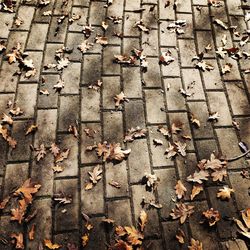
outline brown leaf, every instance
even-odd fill
[[[204,212],[203,213],[203,214],[207,220],[209,224],[209,226],[212,226],[216,224],[221,218],[220,213],[219,215],[219,211],[215,210],[212,208],[210,208],[210,209]]]
[[[186,143],[183,143],[179,141],[174,143],[177,149],[178,153],[180,153],[184,158],[186,155],[186,147],[187,147]]]
[[[224,186],[221,190],[220,188],[219,191],[217,194],[217,198],[220,198],[222,200],[229,200],[231,197],[231,193],[235,191],[234,190],[228,187]]]
[[[90,43],[86,40],[79,45],[78,46],[77,48],[84,54],[85,53],[93,47],[93,43]]]
[[[184,231],[179,228],[176,235],[176,238],[180,244],[184,244],[185,242],[185,235]]]
[[[57,156],[60,152],[60,148],[54,143],[53,143],[50,148],[51,153],[55,156],[53,157],[57,157]]]
[[[247,208],[246,210],[241,213],[243,221],[244,221],[246,226],[247,226],[248,229],[250,229],[250,208]]]
[[[89,170],[88,174],[90,175],[90,179],[93,184],[97,184],[98,181],[102,179],[102,172],[103,172],[99,165],[95,167],[94,166],[93,172],[90,172]]]
[[[127,240],[130,244],[136,246],[136,245],[140,245],[142,244],[142,240],[144,237],[139,231],[132,226],[132,227],[125,226],[124,228],[126,231],[128,235]]]
[[[51,249],[55,250],[53,249],[58,249],[62,247],[62,246],[58,244],[54,244],[50,241],[52,240],[44,239],[44,243],[47,248]]]
[[[187,190],[186,188],[180,180],[179,179],[175,187],[176,192],[177,196],[178,200],[179,199],[183,198],[185,193]]]
[[[146,129],[142,129],[139,127],[135,127],[137,128],[132,128],[128,130],[128,132],[125,136],[124,142],[131,142],[135,140],[136,139],[145,137],[146,135],[147,130]]]
[[[115,103],[115,107],[120,107],[118,106],[122,103],[120,102],[128,101],[128,100],[123,92],[121,92],[121,93],[117,95],[114,97]]]
[[[167,158],[169,158],[167,159],[172,158],[177,155],[177,151],[176,147],[169,142],[169,147],[167,148],[165,153],[167,153]]]
[[[115,244],[115,245],[110,247],[108,250],[133,250],[133,247],[129,245],[126,242],[122,240],[118,240]]]
[[[46,154],[46,149],[43,143],[42,145],[41,143],[40,147],[35,149],[36,153],[36,159],[38,163],[41,159],[43,159],[44,158],[47,153]]]
[[[200,184],[204,183],[202,182],[208,180],[209,174],[207,171],[202,170],[198,172],[195,172],[194,174],[187,177],[187,181],[194,182]]]
[[[101,221],[108,224],[114,224],[115,222],[115,220],[108,218],[106,218]]]
[[[35,184],[31,182],[31,179],[27,179],[20,188],[17,189],[14,193],[15,196],[20,196],[20,195],[24,197],[26,204],[30,204],[31,203],[33,198],[32,195],[36,194],[39,190],[41,186],[40,184]]]
[[[196,240],[192,238],[191,239],[191,246],[188,246],[188,249],[191,250],[203,250],[203,246],[202,243],[197,240]]]
[[[2,123],[3,123],[11,125],[13,125],[13,119],[9,116],[4,113],[3,112]]]
[[[191,216],[192,213],[194,213],[194,206],[187,205],[182,203],[176,204],[176,206],[173,210],[172,208],[172,213],[170,213],[170,215],[174,220],[180,218],[180,223],[183,224],[186,220],[187,218]]]
[[[159,146],[163,145],[163,141],[159,139],[153,139],[153,142],[155,146]]]
[[[109,180],[109,185],[110,185],[118,189],[122,188],[121,187],[121,184],[116,181],[112,180],[110,182]]]
[[[35,224],[32,224],[30,231],[28,233],[28,237],[30,241],[34,240],[35,230]]]
[[[38,128],[38,126],[33,124],[27,129],[25,136],[26,135],[27,135],[31,133],[34,133]]]
[[[72,133],[74,136],[74,137],[78,138],[78,131],[76,126],[74,125],[70,125],[68,129],[68,132]]]
[[[164,127],[160,125],[160,127],[159,125],[157,131],[161,132],[160,133],[168,138],[172,137],[171,136],[170,131],[166,128],[164,128]]]
[[[10,199],[10,196],[6,196],[8,197],[4,198],[2,202],[0,202],[0,210],[3,210],[6,206],[8,203]]]
[[[143,210],[141,210],[139,218],[139,223],[141,231],[143,232],[146,224],[148,220],[148,216],[146,212]]]
[[[61,162],[65,159],[67,159],[69,155],[70,149],[65,149],[62,151],[56,156],[55,163]]]
[[[59,79],[57,83],[58,84],[56,84],[52,87],[57,90],[55,91],[58,92],[60,93],[60,92],[64,87],[64,81],[61,79]]]
[[[59,173],[63,171],[64,169],[64,167],[57,165],[56,166],[52,166],[52,170],[56,173]]]
[[[195,184],[192,189],[191,198],[192,201],[200,192],[204,190],[202,185],[198,184]]]
[[[16,240],[16,243],[15,248],[18,249],[24,249],[23,238],[23,234],[21,233],[15,234],[17,233],[12,233],[10,236]]]
[[[23,115],[22,114],[24,113],[21,109],[20,107],[17,107],[12,109],[8,112],[12,115],[15,116]]]
[[[225,177],[227,176],[227,172],[225,168],[223,169],[217,170],[212,173],[211,175],[212,179],[215,183],[215,181],[220,181],[222,182],[224,178]]]
[[[162,63],[164,65],[168,65],[174,61],[175,59],[172,57],[172,53],[168,50],[167,52],[163,52],[159,59],[160,63]]]
[[[94,186],[92,182],[88,182],[85,186],[85,190],[91,190]]]
[[[97,43],[103,45],[107,45],[108,43],[108,38],[103,36],[96,36],[95,41]]]

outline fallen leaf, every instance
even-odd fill
[[[121,92],[121,93],[117,95],[114,97],[115,103],[115,107],[120,107],[118,106],[122,103],[120,102],[128,101],[128,100],[123,92]]]
[[[210,114],[208,118],[208,121],[219,121],[217,120],[221,117],[220,116],[218,112],[213,112],[215,113]]]
[[[191,239],[191,245],[189,246],[188,247],[189,250],[203,250],[203,247],[202,242],[199,241],[192,238]]]
[[[109,180],[109,185],[110,185],[118,189],[122,188],[121,187],[121,184],[116,181],[112,180],[110,182]]]
[[[178,203],[174,209],[172,209],[172,213],[171,211],[170,215],[174,220],[176,219],[180,219],[180,223],[183,224],[186,220],[186,219],[190,217],[193,212],[194,214],[194,206],[187,205],[183,203]]]
[[[178,180],[176,186],[175,185],[176,194],[178,199],[182,199],[184,196],[185,192],[187,192],[187,189],[186,188],[180,180]]]
[[[58,92],[60,93],[60,92],[64,87],[64,81],[61,79],[59,79],[57,83],[58,84],[56,84],[52,87],[57,90],[55,91]]]
[[[4,113],[3,114],[2,119],[2,123],[5,124],[13,125],[13,119],[9,116]]]
[[[142,138],[146,136],[147,131],[146,129],[142,129],[139,127],[135,127],[137,128],[132,128],[128,130],[127,134],[125,135],[124,142],[131,142],[135,140],[135,139]]]
[[[211,208],[210,209],[202,213],[204,217],[205,217],[209,224],[209,226],[212,226],[216,224],[221,218],[221,217],[218,210],[213,210],[215,209]]]
[[[126,231],[128,235],[127,240],[130,244],[135,246],[137,245],[141,245],[142,243],[142,241],[144,237],[136,228],[132,226],[132,227],[125,226],[124,228]]]
[[[229,63],[228,63],[224,65],[223,65],[222,69],[222,73],[223,75],[227,73],[230,73],[231,71],[231,67],[232,69],[233,65]]]
[[[196,183],[200,184],[204,183],[202,182],[208,180],[209,174],[207,171],[202,170],[198,172],[196,172],[193,174],[187,177],[187,181]]]
[[[222,200],[229,200],[231,197],[231,193],[235,191],[234,190],[228,187],[224,186],[221,190],[220,188],[219,191],[217,194],[217,198],[220,198]]]
[[[52,240],[44,239],[44,244],[47,248],[51,249],[55,250],[53,249],[58,249],[62,247],[62,246],[58,244],[54,244],[50,241]]]
[[[228,30],[228,26],[222,21],[220,19],[216,19],[215,18],[214,23],[221,27],[225,30]]]
[[[159,60],[161,64],[162,63],[164,65],[168,65],[175,60],[172,56],[172,53],[169,51],[165,52],[164,51],[161,55]]]
[[[52,166],[52,170],[56,173],[60,173],[64,171],[64,167],[57,165],[56,166]]]
[[[34,133],[36,130],[37,132],[38,126],[33,124],[30,126],[29,126],[25,134],[26,135],[31,134],[29,133]]]
[[[57,156],[60,152],[60,148],[54,143],[52,143],[50,149],[49,149],[54,156],[54,157],[58,157]]]
[[[95,41],[97,43],[103,45],[107,45],[108,43],[108,38],[103,36],[96,36]]]
[[[81,240],[82,238],[82,245],[83,247],[87,246],[87,245],[89,241],[89,234],[86,233],[82,236]]]
[[[145,226],[148,220],[148,216],[146,212],[143,210],[141,210],[139,218],[139,223],[141,231],[143,232],[145,228]]]
[[[18,249],[24,249],[23,239],[23,235],[24,234],[20,233],[15,234],[17,233],[12,233],[10,236],[10,237],[15,239],[16,241],[16,243],[15,248]]]
[[[28,237],[30,241],[34,240],[35,230],[35,224],[32,224],[31,228],[28,233]]]
[[[191,198],[192,201],[200,192],[204,190],[202,185],[198,184],[195,184],[192,189]]]
[[[143,181],[142,181],[144,184],[144,180],[145,178],[145,182],[147,186],[151,189],[152,188],[153,190],[157,190],[156,189],[160,180],[155,174],[151,174],[145,173],[144,178],[143,176]]]
[[[184,244],[185,242],[185,235],[184,231],[179,228],[176,235],[176,238],[180,244]]]
[[[74,136],[74,137],[78,138],[78,131],[76,126],[74,125],[70,125],[68,129],[68,132],[73,134]]]
[[[79,45],[78,46],[77,48],[84,54],[85,53],[93,47],[93,43],[90,43],[86,40]]]
[[[97,184],[98,181],[102,179],[102,172],[103,172],[99,165],[95,167],[94,168],[92,172],[90,171],[87,173],[90,175],[90,179],[93,184]]]
[[[56,156],[55,163],[61,162],[66,159],[67,159],[69,155],[70,149],[65,149],[62,151]]]
[[[163,141],[159,139],[153,139],[153,142],[155,146],[158,146],[163,145]]]
[[[36,158],[37,162],[38,162],[45,157],[47,153],[46,154],[46,149],[44,145],[45,144],[41,144],[38,148],[35,148],[36,154]]]
[[[3,199],[0,203],[0,210],[3,210],[6,206],[8,203],[10,199],[10,196],[7,196],[7,197]]]

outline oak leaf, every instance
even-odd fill
[[[191,245],[189,246],[188,247],[189,250],[203,250],[203,247],[202,242],[199,241],[192,238],[191,239]]]
[[[187,218],[191,216],[192,213],[194,213],[194,206],[187,205],[183,203],[176,204],[176,206],[173,210],[172,208],[172,213],[170,213],[170,215],[174,220],[176,219],[180,219],[180,223],[183,224],[186,220]]]
[[[207,171],[202,170],[198,172],[197,171],[193,174],[187,177],[187,181],[192,182],[193,182],[201,184],[204,183],[202,182],[208,180],[209,174]]]
[[[185,192],[187,192],[187,190],[183,183],[179,180],[178,181],[175,187],[176,192],[178,200],[179,199],[180,199],[184,197]]]
[[[132,245],[136,246],[137,245],[141,245],[142,243],[142,241],[144,237],[136,228],[132,226],[132,227],[125,226],[124,228],[126,231],[128,235],[127,237],[127,241]]]
[[[119,105],[122,104],[120,103],[125,101],[128,102],[128,100],[124,93],[122,92],[114,97],[115,103],[115,107],[119,107]]]
[[[203,211],[203,215],[207,220],[209,224],[209,226],[212,226],[216,224],[221,218],[221,217],[218,210],[213,210],[215,209],[211,208],[210,209],[204,212]]]
[[[192,189],[191,198],[192,201],[200,192],[204,190],[203,186],[200,184],[195,184]]]
[[[231,197],[231,193],[235,191],[234,190],[228,187],[224,186],[221,190],[220,188],[219,191],[217,194],[217,198],[220,198],[222,200],[229,200]]]
[[[53,250],[61,248],[62,246],[58,244],[54,244],[50,241],[52,240],[44,239],[44,245],[48,248]]]
[[[55,163],[61,162],[66,159],[67,159],[69,155],[70,149],[65,149],[59,153],[56,157],[55,159]]]

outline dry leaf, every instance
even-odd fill
[[[153,188],[151,189],[156,190],[157,187],[160,180],[155,174],[151,174],[145,173],[145,177],[144,175],[142,183],[143,182],[144,184],[144,178],[146,183],[146,184],[150,189]]]
[[[70,149],[65,149],[62,151],[56,156],[55,163],[61,162],[66,159],[67,159],[69,155]]]
[[[174,220],[176,219],[180,219],[180,223],[183,224],[186,220],[186,219],[190,217],[193,212],[194,214],[194,209],[193,211],[194,206],[187,205],[182,203],[176,204],[176,206],[173,210],[172,208],[172,213],[170,213],[170,215]]]
[[[58,157],[57,156],[60,152],[60,148],[54,143],[53,143],[50,148],[51,149],[49,149],[54,156],[54,157]]]
[[[52,170],[56,173],[62,173],[60,172],[64,171],[64,167],[57,165],[56,166],[52,166]]]
[[[56,82],[58,83],[54,85],[53,88],[57,90],[55,91],[58,92],[60,93],[60,92],[64,87],[64,81],[61,79],[58,80],[60,81]]]
[[[191,196],[191,200],[193,200],[200,192],[204,190],[202,185],[198,184],[197,184],[193,186]]]
[[[159,139],[153,139],[153,142],[155,146],[158,146],[163,145],[163,141]]]
[[[191,250],[203,250],[203,246],[202,243],[197,240],[196,240],[192,238],[191,239],[191,246],[188,246],[188,249]]]
[[[135,140],[135,139],[142,138],[146,136],[147,131],[146,129],[142,129],[139,127],[135,127],[137,128],[133,128],[129,129],[127,134],[125,135],[124,142],[131,142]]]
[[[142,241],[144,237],[137,229],[132,226],[132,227],[125,226],[124,228],[126,231],[128,235],[127,238],[127,242],[131,244],[132,245],[136,246],[137,245],[141,245],[142,243]]]
[[[123,92],[121,92],[121,93],[117,95],[114,97],[115,103],[115,107],[119,107],[120,103],[125,101],[129,101],[128,100]]]
[[[10,236],[10,237],[15,239],[16,241],[16,243],[15,248],[18,249],[24,249],[23,238],[23,234],[21,233],[15,234],[17,233],[12,233]]]
[[[231,197],[231,193],[235,191],[234,190],[228,187],[224,186],[221,190],[220,188],[219,191],[217,194],[217,198],[220,198],[222,200],[229,200]]]
[[[5,124],[13,125],[13,119],[9,116],[4,113],[3,112],[2,123]]]
[[[184,231],[179,228],[176,235],[176,238],[180,244],[184,244],[185,242],[185,235]]]
[[[3,199],[4,200],[0,202],[0,210],[3,210],[6,206],[8,203],[10,199],[10,196],[7,196],[7,197]]]
[[[32,224],[31,228],[28,233],[28,237],[30,241],[34,240],[35,230],[35,224]]]
[[[118,189],[122,188],[121,187],[121,184],[116,181],[112,180],[110,182],[109,180],[109,185],[110,185]]]
[[[204,180],[205,181],[208,180],[209,174],[207,171],[202,170],[198,172],[195,172],[194,174],[187,177],[187,181],[197,183],[202,184]]]
[[[44,239],[44,244],[47,248],[51,249],[55,250],[53,249],[58,249],[62,247],[62,246],[58,244],[54,244],[50,241],[52,240]]]
[[[210,209],[204,212],[203,213],[204,216],[207,220],[209,224],[209,226],[212,226],[216,224],[221,218],[220,213],[219,215],[219,211],[215,210],[212,208],[210,208]]]
[[[180,180],[178,180],[176,186],[175,185],[176,194],[178,199],[182,199],[184,196],[185,192],[187,192],[187,189],[186,188]]]
[[[95,41],[97,43],[103,45],[107,45],[108,43],[108,38],[103,36],[96,36]]]
[[[76,126],[74,125],[70,125],[68,129],[68,132],[73,134],[74,136],[74,137],[78,138],[78,131]]]
[[[167,52],[163,52],[161,55],[159,59],[160,63],[162,63],[164,65],[168,65],[175,60],[171,55],[173,54],[168,50]]]
[[[93,172],[90,172],[89,170],[88,174],[90,175],[90,179],[93,184],[97,184],[98,181],[102,179],[102,172],[103,172],[100,166],[99,165],[95,167],[94,166]]]
[[[83,247],[87,246],[87,245],[89,241],[89,234],[86,233],[82,236],[81,240],[82,238],[82,245]]]
[[[93,47],[93,43],[90,43],[86,40],[79,45],[78,46],[77,48],[84,54],[85,53]]]
[[[37,125],[32,124],[27,130],[25,134],[26,135],[30,134],[31,133],[35,133],[33,132],[37,131],[38,127]]]
[[[214,23],[226,30],[228,30],[228,26],[222,21],[218,19],[216,19],[215,18]]]
[[[229,63],[225,64],[222,68],[222,73],[223,75],[227,73],[230,73],[231,71],[231,67],[232,69],[233,65]]]
[[[47,153],[46,154],[46,149],[44,145],[45,144],[41,144],[39,148],[35,148],[36,154],[36,159],[38,163],[41,159],[42,159],[44,158]]]
[[[148,216],[146,212],[143,210],[141,210],[139,218],[139,223],[141,231],[143,232],[146,224],[148,220]]]

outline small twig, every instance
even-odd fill
[[[250,149],[248,150],[244,153],[240,155],[233,158],[227,159],[225,159],[226,161],[231,162],[239,159],[245,156],[250,153]]]

